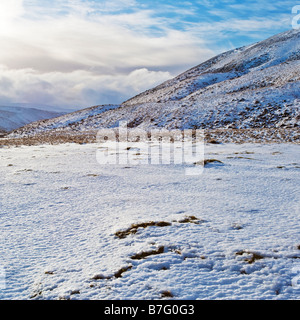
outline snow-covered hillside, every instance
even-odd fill
[[[148,117],[143,117],[147,112],[154,115],[151,120],[151,125],[161,125],[172,128],[200,127],[205,128],[217,128],[221,127],[228,128],[275,127],[295,127],[300,125],[300,30],[292,30],[255,44],[224,53],[172,79],[125,102],[125,106],[134,106],[134,110],[140,104],[141,115],[135,119],[140,119],[149,123]]]
[[[82,131],[117,126],[120,120],[126,120],[129,127],[138,127],[145,128],[164,127],[170,129],[201,128],[211,129],[220,128],[244,129],[253,128],[288,128],[298,130],[300,122],[300,30],[292,30],[280,34],[261,42],[224,53],[203,63],[172,79],[125,102],[121,106],[89,108],[84,110],[84,116],[77,112],[78,120],[74,119],[74,113],[54,120],[39,122],[13,132],[10,136],[15,137],[34,135],[38,133],[53,131]]]
[[[42,110],[34,108],[25,107],[17,106],[19,107],[13,106],[0,106],[0,131],[4,131],[8,132],[28,124],[35,121],[43,119],[47,119],[60,116],[64,113],[62,112],[58,112]]]
[[[196,102],[197,97],[199,103],[202,99],[203,93],[207,94],[211,93],[211,98],[219,93],[233,93],[234,91],[257,90],[268,87],[272,87],[281,86],[299,81],[300,39],[300,34],[299,30],[292,30],[275,36],[261,42],[223,53],[203,63],[156,87],[128,100],[124,104],[129,104],[133,105],[142,103],[174,101],[182,100]],[[272,68],[279,65],[283,68],[284,74],[278,74],[278,68]],[[218,92],[210,92],[221,87],[222,90]],[[237,79],[239,80],[231,84],[231,79]],[[297,86],[293,86],[296,92]],[[297,98],[300,98],[299,90]]]
[[[16,129],[8,136],[13,137],[21,135],[33,135],[55,130],[60,131],[66,130],[68,131],[73,129],[78,132],[79,128],[83,130],[91,128],[96,128],[98,124],[95,120],[102,117],[102,114],[111,110],[114,110],[120,106],[118,105],[103,105],[99,106],[96,106],[73,112],[59,117],[46,120],[42,120],[31,123],[23,128]]]

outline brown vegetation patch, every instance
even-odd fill
[[[223,162],[219,160],[215,159],[203,159],[205,160],[201,160],[193,163],[195,165],[199,165],[206,166],[212,163],[216,163],[223,164]]]
[[[50,132],[46,132],[43,134],[37,134],[33,136],[28,136],[17,138],[4,138],[0,140],[0,146],[16,146],[25,145],[29,146],[46,144],[53,145],[68,143],[76,143],[80,144],[91,143],[96,143],[96,139],[97,131],[93,130],[94,131],[78,132]]]
[[[122,277],[122,274],[127,271],[131,269],[132,267],[132,265],[129,266],[125,267],[124,267],[119,270],[116,272],[114,274],[115,277],[118,278]]]
[[[170,226],[171,224],[171,223],[163,221],[156,222],[152,221],[148,222],[135,224],[133,224],[127,229],[122,231],[118,231],[114,234],[119,238],[122,239],[126,237],[131,234],[135,234],[138,230],[138,228],[146,228],[150,226],[154,226],[161,227]]]
[[[243,227],[241,224],[237,223],[233,223],[233,226],[232,224],[231,229],[235,230],[239,230],[244,228]]]
[[[213,144],[218,144],[222,143],[214,139],[209,139],[211,140],[206,141],[206,143]]]
[[[200,220],[194,216],[188,216],[183,219],[178,221],[180,223],[190,223],[199,224],[200,222]]]
[[[165,246],[164,248],[164,246],[160,246],[158,249],[154,250],[147,251],[143,251],[132,256],[131,255],[131,259],[140,260],[152,255],[156,255],[164,253]]]
[[[111,279],[111,276],[105,276],[101,274],[97,274],[93,276],[92,279],[93,280],[100,280],[107,279]]]
[[[205,159],[204,162],[204,166],[205,166],[211,163],[221,163],[222,165],[223,162],[219,160],[215,159]]]
[[[70,294],[70,295],[79,294],[80,294],[80,290],[72,290]]]
[[[250,151],[252,152],[246,151],[244,152],[236,152],[233,154],[255,154],[255,152]]]
[[[101,274],[97,274],[92,277],[92,280],[101,280],[105,279],[108,280],[114,277],[117,278],[118,278],[122,277],[123,273],[131,269],[132,267],[132,265],[130,265],[126,267],[123,267],[116,272],[115,271],[114,275],[110,276],[105,276]]]
[[[116,235],[119,239],[123,239],[125,238],[131,234],[136,234],[138,230],[138,228],[144,228],[144,229],[151,226],[162,227],[170,226],[173,224],[172,223],[164,221],[156,221],[158,222],[152,221],[148,221],[150,222],[138,223],[133,224],[127,229],[115,232],[115,237]],[[180,220],[173,220],[173,222],[184,223],[191,223],[198,224],[202,221],[203,223],[203,221],[192,215],[193,216],[187,216],[184,218]]]
[[[256,260],[260,260],[264,258],[265,257],[257,253],[245,251],[246,250],[242,250],[237,252],[236,251],[236,255],[251,254],[251,257],[244,259],[244,261],[248,262],[250,264],[254,263]]]
[[[256,160],[256,159],[248,157],[242,156],[228,156],[227,159],[243,159],[252,160]]]
[[[52,275],[55,273],[52,271],[45,271],[45,274]]]
[[[256,253],[252,253],[252,257],[244,260],[246,261],[250,264],[251,264],[257,260],[263,259],[265,257],[261,255]]]
[[[222,143],[236,143],[238,144],[250,142],[255,143],[280,143],[285,142],[300,143],[300,133],[298,128],[261,128],[239,129],[230,129],[226,128],[210,129],[207,128],[205,132],[205,143],[214,143],[214,141]],[[69,130],[64,132],[52,130],[48,131],[43,134],[36,134],[33,136],[14,138],[7,137],[3,138],[0,137],[0,146],[36,145],[47,144],[78,143],[80,144],[89,143],[96,143],[97,130],[92,130],[86,131],[75,131]]]
[[[164,298],[170,297],[170,298],[175,296],[170,292],[171,291],[165,290],[161,292],[161,297]]]

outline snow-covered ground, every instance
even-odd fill
[[[97,144],[64,144],[52,146],[47,145],[0,148],[1,220],[0,265],[2,272],[2,285],[0,282],[0,299],[209,299],[300,299],[300,247],[299,192],[300,162],[299,145],[287,144],[231,144],[209,145],[205,146],[205,158],[223,161],[209,164],[200,176],[187,176],[184,169],[188,165],[100,165],[96,160]],[[141,227],[130,229],[131,225],[139,223]],[[152,225],[145,224],[152,221]]]

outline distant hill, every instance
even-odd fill
[[[0,106],[0,131],[4,132],[8,132],[18,128],[35,121],[43,119],[47,119],[60,116],[64,113],[62,112],[57,112],[41,110],[34,108],[23,107],[5,106]]]

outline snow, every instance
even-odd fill
[[[103,149],[97,144],[63,144],[31,146],[2,147],[0,151],[1,193],[1,218],[0,267],[5,270],[5,289],[0,288],[0,299],[161,299],[163,291],[170,291],[175,299],[299,299],[300,287],[294,283],[300,272],[299,169],[299,144],[211,144],[205,146],[205,158],[221,160],[224,165],[212,164],[204,168],[203,174],[196,176],[185,176],[185,168],[191,165],[115,165],[111,164],[101,165],[96,161],[96,155]],[[114,232],[130,228],[132,224],[151,222],[165,221],[171,225],[139,227],[136,232],[119,239]],[[163,247],[159,254],[150,254],[143,259],[132,259],[135,254],[155,251]],[[179,221],[192,216],[198,219],[185,223]],[[115,274],[122,269],[123,273],[118,278]]]

